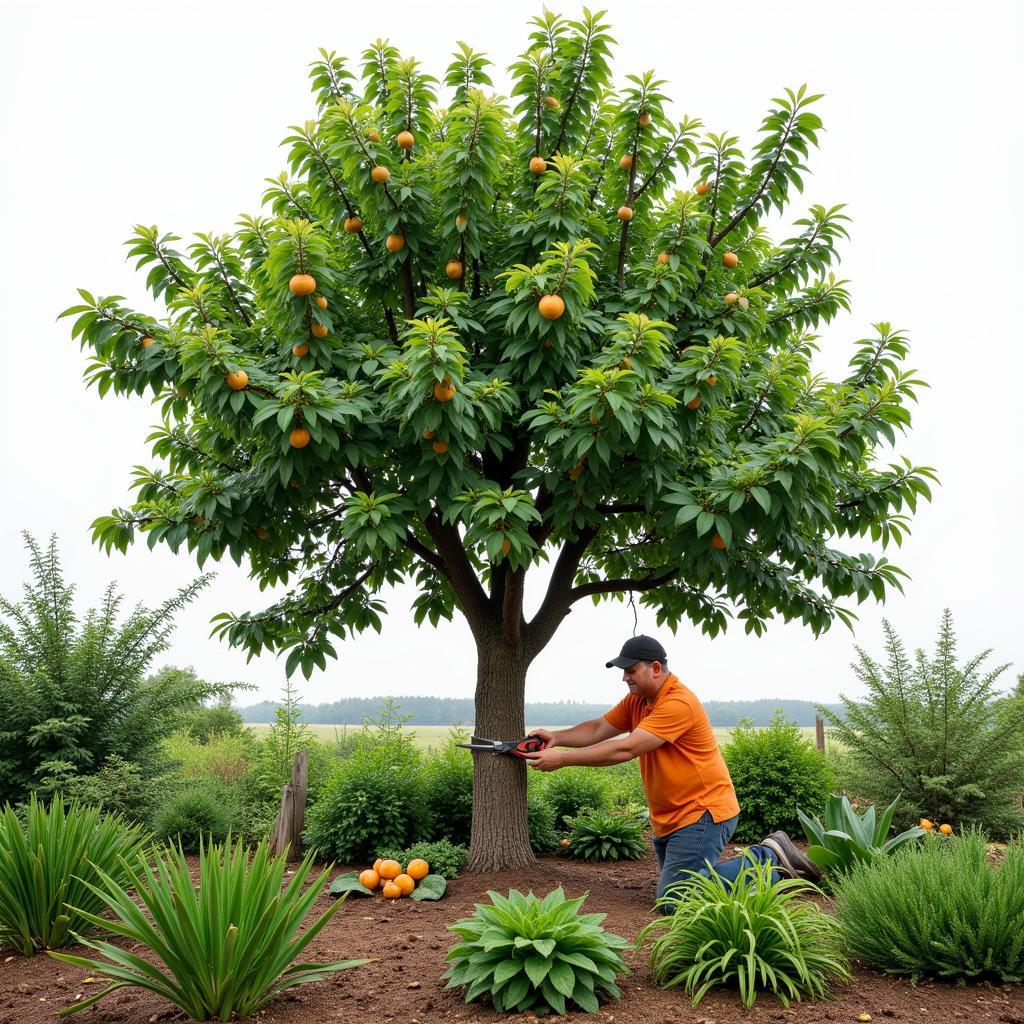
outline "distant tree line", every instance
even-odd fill
[[[731,727],[748,718],[755,726],[767,726],[777,709],[781,709],[786,718],[800,726],[812,726],[815,719],[815,703],[800,700],[767,698],[751,701],[705,701],[704,706],[714,726]],[[395,699],[404,714],[412,714],[411,725],[473,725],[474,707],[472,698],[443,698],[423,696],[400,696]],[[298,704],[301,720],[308,724],[362,724],[363,720],[379,718],[385,697],[349,698],[318,705]],[[603,714],[611,705],[570,701],[526,703],[526,717],[528,725],[565,726]],[[246,723],[268,723],[274,721],[279,704],[272,701],[265,701],[239,709]],[[838,718],[842,705],[831,704],[824,706]]]

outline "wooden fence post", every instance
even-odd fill
[[[824,753],[825,749],[825,744],[824,723],[821,715],[815,715],[815,739],[816,747],[819,752]]]
[[[286,850],[290,859],[295,860],[301,858],[301,841],[308,787],[308,751],[302,750],[296,756],[291,781],[283,786],[281,804],[270,839],[271,852],[278,856],[284,855]]]

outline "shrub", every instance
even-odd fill
[[[636,817],[614,812],[585,811],[570,822],[569,849],[572,856],[590,861],[602,861],[626,859],[637,859],[643,856],[647,849],[642,827]]]
[[[987,651],[958,667],[955,632],[949,610],[943,616],[933,659],[920,650],[912,664],[889,622],[884,622],[886,665],[880,665],[859,648],[855,673],[868,692],[860,702],[841,696],[844,711],[833,723],[833,733],[848,749],[857,774],[851,781],[853,788],[878,803],[888,803],[902,794],[895,819],[906,824],[922,818],[980,826],[999,838],[1011,835],[1024,825],[1019,796],[1024,790],[1024,691],[1000,698],[994,686],[1004,667],[980,673]]]
[[[447,840],[416,843],[406,849],[388,848],[376,850],[376,856],[382,859],[394,859],[405,867],[412,860],[418,858],[426,860],[430,867],[430,873],[440,875],[447,879],[455,879],[469,857],[466,846],[454,844]]]
[[[145,822],[150,820],[165,783],[164,778],[147,776],[140,765],[129,762],[115,753],[106,758],[97,772],[85,775],[71,775],[62,780],[59,790],[65,800],[85,806],[95,806],[109,814],[119,814],[128,821]]]
[[[621,808],[637,806],[646,807],[646,797],[640,772],[638,759],[635,758],[623,763],[607,767],[601,770],[606,780],[608,799],[612,807]]]
[[[850,953],[885,972],[917,979],[928,976],[959,982],[987,979],[1005,983],[1024,981],[1024,849],[1018,840],[1007,846],[1001,867],[989,864],[987,845],[979,829],[951,838],[931,835],[920,846],[904,850],[892,858],[855,866],[849,874],[835,879],[837,908]]]
[[[626,940],[599,927],[605,914],[578,914],[585,897],[567,900],[559,887],[540,900],[532,892],[526,895],[514,890],[505,897],[489,891],[490,904],[478,904],[474,915],[447,927],[462,938],[449,951],[446,958],[455,962],[444,975],[449,987],[466,986],[465,1002],[488,996],[498,1012],[565,1013],[572,1004],[590,1013],[598,1011],[600,996],[620,997],[615,978],[627,970],[619,951],[628,944]]]
[[[583,809],[605,810],[610,808],[608,776],[601,770],[588,767],[572,766],[547,775],[542,784],[543,796],[555,812],[555,827],[562,830],[568,827],[567,819],[576,817]]]
[[[98,913],[104,903],[89,886],[100,884],[101,875],[119,884],[127,879],[129,866],[141,858],[149,840],[138,825],[130,825],[118,815],[102,815],[98,809],[73,804],[66,809],[58,799],[45,806],[32,797],[25,811],[24,825],[8,803],[0,816],[0,941],[8,944],[27,957],[38,950],[63,946],[76,941],[71,932],[83,933],[89,927],[91,913]]]
[[[746,721],[732,731],[729,741],[721,749],[730,771],[742,811],[735,837],[736,841],[753,842],[776,830],[791,832],[799,830],[797,805],[817,807],[822,805],[830,793],[832,783],[827,761],[802,734],[796,725],[786,720],[782,712],[777,710],[768,727],[755,728]]]
[[[111,879],[103,878],[102,899],[115,918],[86,917],[132,944],[130,951],[106,942],[85,940],[86,945],[109,958],[101,961],[62,953],[49,955],[112,980],[103,991],[68,1008],[71,1013],[85,1009],[119,988],[140,986],[174,1003],[194,1020],[230,1020],[251,1015],[280,992],[297,985],[330,977],[334,973],[369,961],[359,960],[320,964],[292,963],[344,902],[338,899],[302,935],[297,934],[328,878],[326,870],[306,887],[312,860],[307,856],[284,888],[286,860],[271,857],[266,844],[260,844],[252,855],[240,842],[228,849],[210,843],[201,849],[198,885],[193,885],[188,862],[180,848],[158,858],[156,870],[129,871],[130,883],[150,919],[143,917],[131,895]],[[141,947],[155,955],[156,964],[133,951]]]
[[[664,988],[680,984],[696,1006],[712,987],[737,985],[744,1008],[752,1007],[760,989],[776,995],[787,1007],[790,1001],[827,996],[831,980],[849,980],[850,973],[841,951],[841,934],[838,922],[801,897],[815,888],[804,880],[786,879],[772,884],[772,865],[758,862],[743,870],[731,886],[716,875],[693,874],[690,881],[658,901],[673,906],[674,912],[646,925],[637,936],[638,949],[651,942],[650,963],[655,982]]]
[[[559,839],[555,826],[555,812],[544,796],[537,792],[527,792],[527,821],[529,841],[532,851],[537,854],[548,852],[558,847]]]
[[[232,819],[232,806],[224,793],[209,786],[194,786],[172,795],[155,816],[153,829],[156,839],[177,843],[186,851],[197,851],[206,840],[224,841],[230,831]]]
[[[455,744],[464,740],[461,734],[452,736],[445,746],[427,756],[423,768],[423,778],[427,811],[432,823],[432,838],[437,839],[449,839],[452,843],[469,844],[471,831],[473,792],[473,758],[468,750],[458,748]]]

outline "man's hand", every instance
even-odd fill
[[[566,765],[566,756],[564,752],[552,747],[544,749],[538,752],[523,755],[528,762],[530,767],[540,771],[548,772],[560,769]],[[540,735],[539,730],[535,735]]]
[[[531,731],[530,736],[534,736],[540,738],[543,742],[545,750],[555,745],[553,732],[543,729],[535,729]]]

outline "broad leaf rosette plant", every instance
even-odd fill
[[[570,820],[569,851],[572,856],[590,861],[605,861],[625,859],[637,859],[643,856],[647,849],[642,826],[636,817],[614,812],[587,810]]]
[[[542,899],[513,890],[505,897],[489,891],[490,905],[478,904],[474,915],[447,927],[462,938],[445,957],[454,962],[444,976],[449,988],[465,986],[465,1002],[488,997],[499,1012],[565,1013],[574,1008],[597,1013],[601,997],[620,997],[615,978],[627,970],[619,951],[629,945],[622,937],[606,932],[601,926],[605,914],[579,914],[585,896],[567,900],[560,886]]]
[[[231,847],[210,843],[201,849],[198,884],[193,884],[188,861],[180,848],[170,848],[144,871],[126,870],[128,886],[99,871],[100,885],[89,886],[113,916],[109,918],[83,912],[81,917],[131,944],[128,950],[110,942],[81,938],[82,943],[106,957],[102,961],[75,955],[51,953],[52,957],[110,979],[106,988],[62,1011],[62,1015],[80,1012],[122,987],[140,987],[156,993],[182,1009],[192,1020],[228,1020],[253,1014],[277,994],[297,985],[328,978],[336,972],[370,962],[366,959],[314,964],[293,962],[345,902],[339,899],[300,935],[300,929],[329,877],[326,870],[306,885],[313,864],[308,855],[285,886],[286,859],[272,857],[266,843],[259,844],[251,854],[240,841]],[[146,949],[153,957],[142,957],[135,949]]]
[[[878,816],[872,804],[861,815],[845,796],[830,795],[826,801],[824,820],[809,816],[799,808],[797,812],[809,844],[807,855],[825,874],[848,872],[856,863],[870,863],[880,857],[885,857],[926,834],[926,829],[916,826],[889,838],[892,819],[899,797]]]

